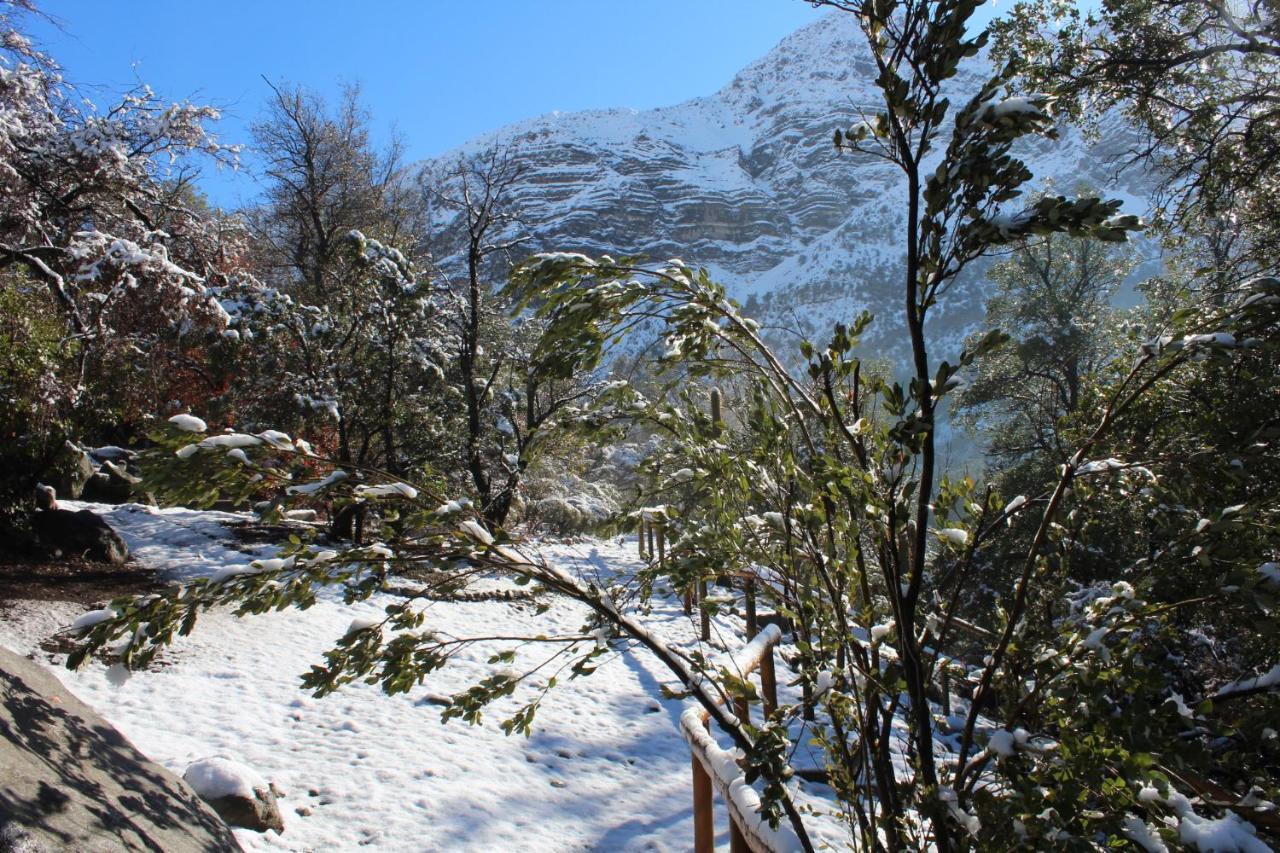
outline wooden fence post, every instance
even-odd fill
[[[778,706],[776,678],[773,656],[773,649],[768,649],[761,660],[760,671],[760,677],[763,696],[764,711],[766,718],[770,716],[776,711]]]
[[[647,522],[642,517],[639,523],[637,541],[639,558],[643,560],[646,559],[645,542]]]
[[[708,609],[704,605],[707,595],[707,581],[701,578],[698,582],[698,601],[700,613],[701,641],[706,642],[710,641],[710,614]]]
[[[718,789],[726,801],[729,813],[731,853],[749,853],[751,847],[748,838],[753,838],[764,850],[769,848],[765,838],[750,829],[752,816],[741,811],[741,806],[732,799],[733,785],[737,782],[723,773],[717,764],[714,778],[701,761],[715,743],[688,716],[694,709],[689,709],[681,721],[681,731],[690,747],[692,754],[694,816],[694,853],[711,853],[714,849],[713,791]],[[767,635],[762,648],[755,649],[752,658],[741,661],[742,677],[747,678],[767,660],[771,662],[772,649],[782,636],[779,632]],[[738,696],[731,701],[734,714],[741,723],[750,723],[750,703],[745,696]],[[710,712],[704,709],[697,709],[700,725],[710,731]]]
[[[713,795],[711,778],[696,755],[691,756],[692,769],[694,835],[694,853],[714,853]]]

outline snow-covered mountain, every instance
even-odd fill
[[[833,129],[847,127],[879,103],[873,66],[852,16],[835,12],[795,32],[715,94],[668,107],[642,111],[618,109],[549,114],[493,131],[426,165],[437,166],[501,146],[509,147],[524,169],[512,192],[533,248],[648,256],[658,261],[677,256],[694,266],[706,266],[766,325],[799,331],[822,343],[831,324],[867,309],[879,317],[867,344],[874,353],[894,358],[905,352],[899,318],[904,187],[898,171],[870,157],[836,153],[831,143]],[[1031,142],[1024,153],[1038,179],[1049,178],[1065,192],[1083,182],[1132,200],[1126,207],[1141,214],[1142,180],[1133,175],[1117,188],[1113,166],[1125,135],[1121,125],[1093,146],[1067,131],[1059,142]],[[980,268],[952,292],[933,332],[954,343],[981,319]],[[955,103],[972,95],[990,72],[984,60],[974,60],[955,78]]]

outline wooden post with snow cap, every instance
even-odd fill
[[[714,851],[714,832],[710,791],[717,790],[729,810],[731,851],[769,851],[799,849],[800,841],[786,824],[772,829],[761,815],[759,796],[745,781],[745,775],[735,750],[722,748],[709,730],[709,713],[703,705],[690,704],[681,716],[680,729],[690,747],[693,758],[694,850],[698,853]],[[769,625],[728,662],[728,666],[746,680],[772,653],[772,648],[781,640],[781,632],[776,625]],[[749,721],[749,709],[745,699],[734,699],[734,714],[744,722]]]
[[[764,710],[766,717],[770,716],[776,711],[778,706],[776,676],[772,648],[770,648],[761,659],[760,671]]]

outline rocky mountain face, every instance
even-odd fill
[[[900,312],[904,186],[899,171],[873,158],[834,151],[831,133],[871,114],[879,102],[874,68],[852,17],[834,12],[787,37],[768,55],[745,68],[720,92],[670,107],[641,111],[620,109],[544,115],[491,132],[425,166],[445,171],[456,159],[506,147],[523,169],[510,194],[531,239],[522,249],[644,255],[657,260],[678,257],[695,266],[707,267],[781,341],[795,339],[790,330],[822,343],[831,324],[868,309],[879,318],[865,344],[871,353],[897,361],[906,351]],[[1084,183],[1124,198],[1129,212],[1144,212],[1142,176],[1115,173],[1127,136],[1119,124],[1093,145],[1067,131],[1060,140],[1031,142],[1022,153],[1040,183],[1047,179],[1065,193]],[[982,318],[981,263],[948,296],[931,329],[945,357]],[[985,60],[975,59],[955,78],[953,104],[968,100],[991,71]]]

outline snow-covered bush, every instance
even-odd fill
[[[40,464],[36,445],[59,448],[66,439],[118,439],[140,431],[145,416],[181,394],[190,404],[214,394],[204,348],[226,320],[210,290],[235,253],[228,223],[202,209],[185,176],[194,156],[230,164],[236,152],[221,145],[207,128],[218,115],[215,109],[186,103],[167,104],[144,86],[124,94],[113,104],[99,109],[65,80],[53,60],[35,49],[20,28],[28,4],[0,4],[0,265],[0,295],[18,323],[29,317],[44,328],[55,317],[60,331],[56,350],[32,344],[21,349],[38,375],[27,378],[40,392],[13,402],[30,417],[22,431],[32,453],[18,469],[11,469],[18,493],[35,486],[30,472]]]

